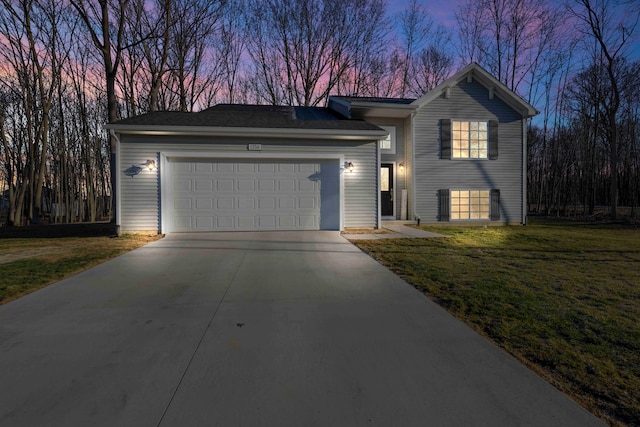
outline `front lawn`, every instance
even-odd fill
[[[160,238],[160,236],[125,235],[121,237],[85,237],[63,238],[6,238],[0,239],[0,305],[8,302],[55,282],[101,263]]]
[[[482,334],[486,336],[592,412],[613,425],[640,425],[640,228],[617,225],[599,225],[535,222],[525,227],[421,227],[426,230],[443,234],[449,238],[354,241],[362,249]]]

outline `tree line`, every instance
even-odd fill
[[[627,58],[636,33],[639,9],[633,1],[574,0],[563,6],[551,0],[530,3],[523,0],[463,0],[457,8],[455,25],[440,25],[420,2],[412,0],[403,11],[395,12],[382,0],[0,0],[0,202],[1,222],[14,226],[47,221],[57,223],[111,219],[114,140],[104,129],[104,123],[155,110],[196,111],[218,103],[324,106],[330,94],[412,98],[421,96],[471,61],[477,62],[543,113],[529,127],[529,201],[533,210],[558,213],[570,205],[582,204],[592,210],[597,205],[616,202],[635,207],[638,200],[638,92],[631,71],[638,65]]]

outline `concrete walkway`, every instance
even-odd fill
[[[390,230],[388,233],[365,233],[351,234],[347,232],[343,233],[343,237],[349,240],[372,240],[379,239],[402,238],[428,238],[447,237],[443,235],[407,226],[408,222],[398,221],[382,221],[382,229]]]
[[[595,426],[604,424],[481,337],[334,232],[237,233],[175,234],[32,294],[0,307],[0,426],[8,426],[462,426]]]

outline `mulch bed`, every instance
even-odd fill
[[[116,236],[116,225],[108,222],[100,222],[98,223],[53,224],[45,224],[14,227],[10,227],[4,226],[0,227],[0,238],[52,238],[75,237],[89,237]]]

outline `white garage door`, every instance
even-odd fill
[[[334,160],[293,161],[281,160],[266,161],[242,160],[205,160],[169,160],[170,187],[168,219],[170,230],[178,232],[196,231],[269,230],[300,230],[339,229],[339,162]]]

